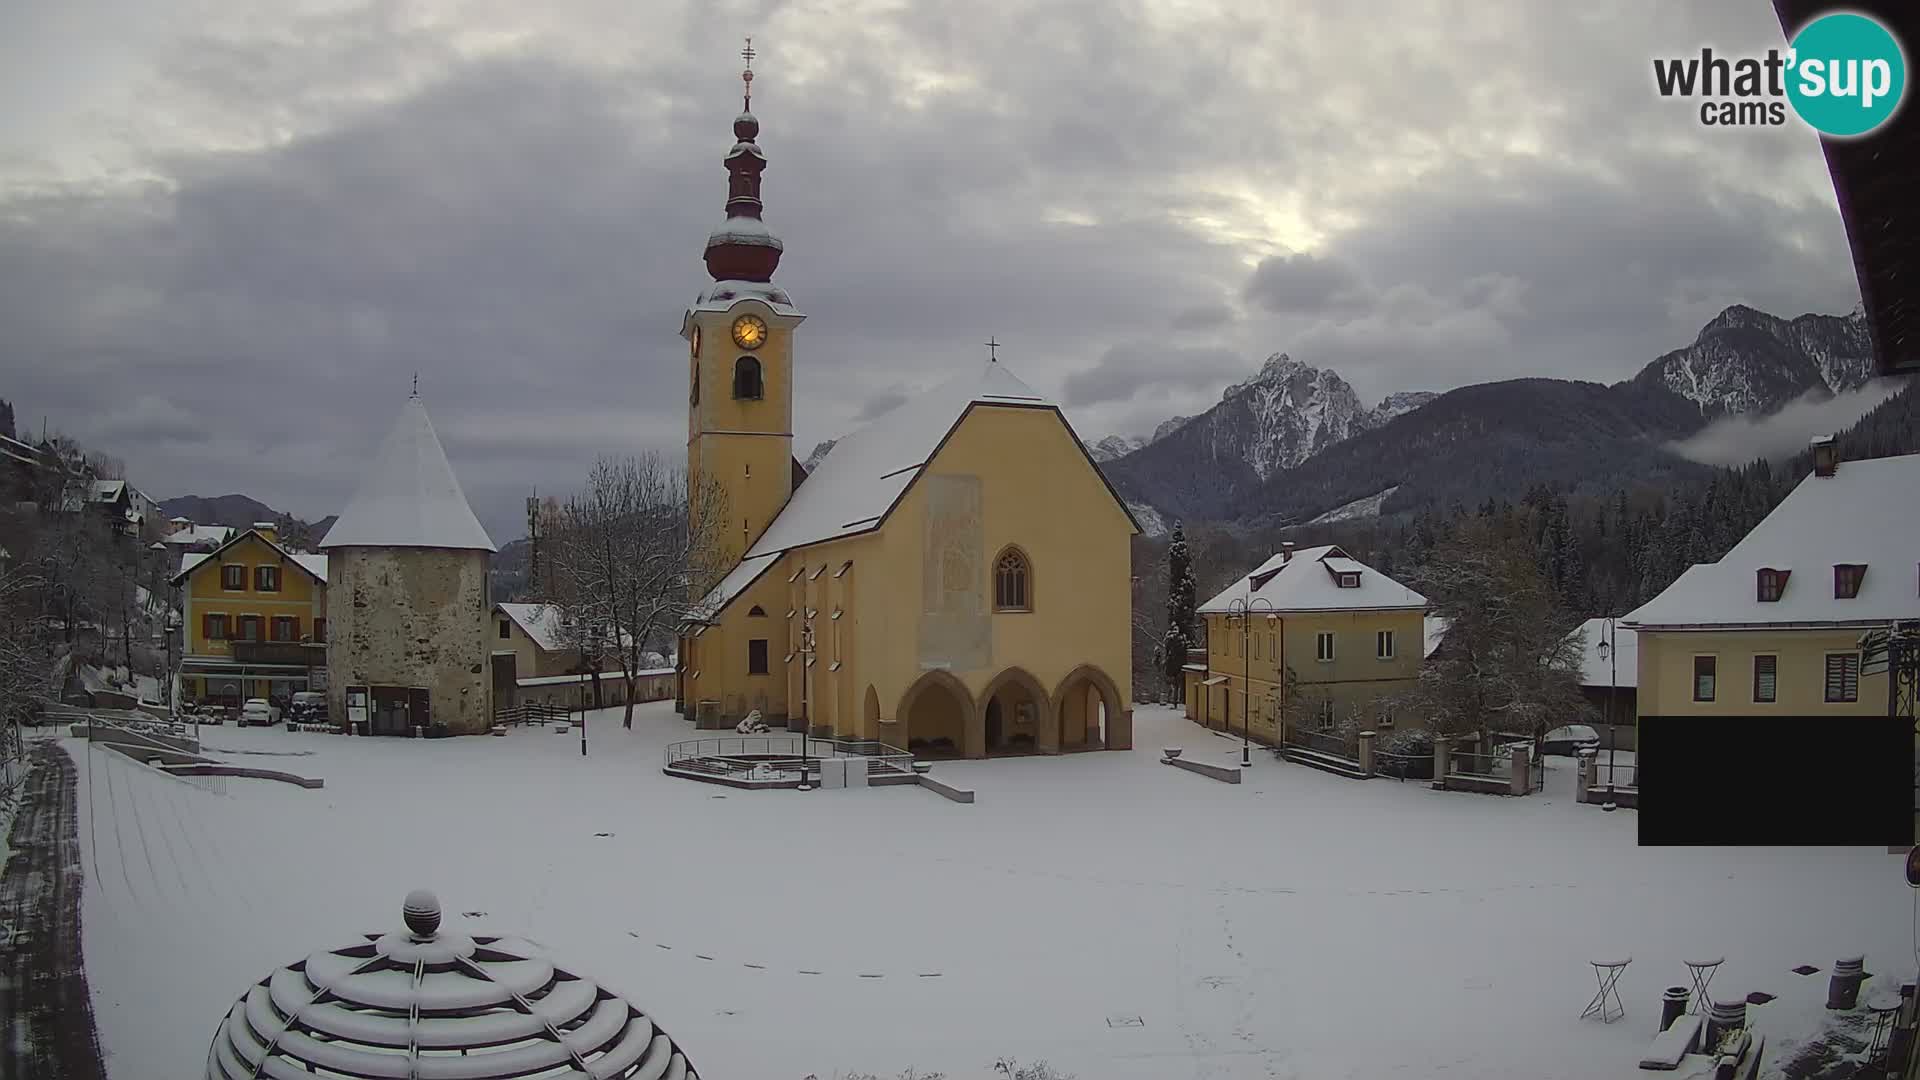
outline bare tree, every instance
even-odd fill
[[[591,470],[585,488],[561,505],[548,523],[543,542],[543,581],[534,583],[536,597],[552,613],[563,643],[580,653],[583,668],[592,674],[597,699],[599,665],[609,656],[618,662],[626,688],[624,725],[630,728],[638,673],[647,667],[647,654],[657,646],[663,650],[687,615],[693,587],[709,585],[734,564],[734,554],[724,545],[725,495],[710,478],[696,482],[690,492],[686,474],[656,453],[634,457],[600,459]]]
[[[1436,734],[1459,735],[1492,732],[1528,735],[1538,742],[1549,729],[1579,719],[1589,710],[1579,690],[1580,643],[1566,637],[1578,618],[1564,613],[1549,582],[1541,575],[1524,540],[1504,534],[1491,519],[1474,519],[1463,523],[1453,537],[1437,546],[1417,578],[1431,600],[1430,613],[1449,620],[1445,646],[1424,664],[1409,702],[1424,713]]]

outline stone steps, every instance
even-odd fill
[[[1302,747],[1289,746],[1280,750],[1280,756],[1287,761],[1352,779],[1371,779],[1356,762]]]

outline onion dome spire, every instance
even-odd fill
[[[761,175],[766,166],[766,157],[755,142],[760,126],[751,111],[752,61],[756,55],[749,36],[741,53],[746,65],[743,71],[743,112],[734,120],[733,130],[737,140],[723,161],[730,177],[725,223],[709,235],[704,260],[712,279],[768,282],[777,266],[784,246],[762,222]]]

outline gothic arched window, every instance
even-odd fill
[[[1031,569],[1027,557],[1018,548],[1008,547],[996,558],[994,566],[994,610],[999,611],[1030,611],[1032,607],[1031,588]]]
[[[734,372],[733,396],[737,399],[758,400],[763,398],[763,384],[761,364],[755,357],[743,356],[736,360]]]

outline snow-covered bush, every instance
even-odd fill
[[[749,712],[736,727],[736,734],[759,734],[769,732],[770,728],[763,720],[760,711],[756,709]]]

